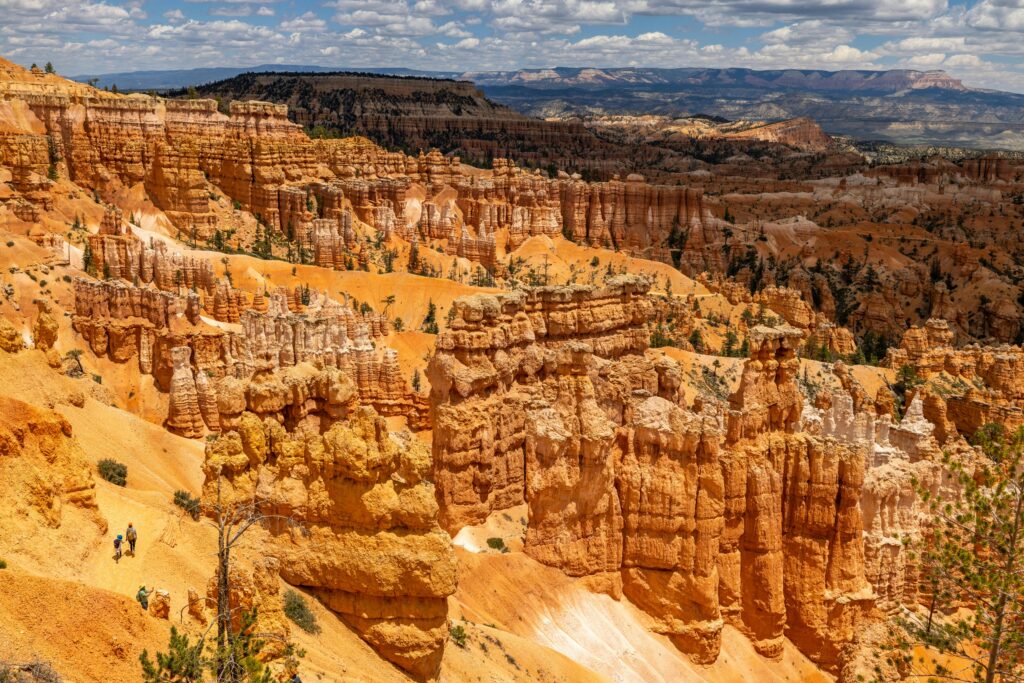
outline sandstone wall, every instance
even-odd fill
[[[204,505],[208,508],[217,498],[218,478],[224,505],[255,501],[260,513],[274,516],[263,552],[279,560],[281,577],[287,582],[311,590],[384,657],[421,679],[433,679],[437,674],[448,634],[446,598],[456,589],[456,565],[451,538],[437,525],[438,510],[430,480],[430,457],[425,446],[409,434],[395,435],[372,409],[362,406],[321,434],[290,433],[273,418],[263,419],[250,412],[243,413],[235,426],[206,447]]]
[[[495,265],[494,232],[507,229],[510,249],[532,236],[568,234],[578,241],[609,246],[668,261],[669,253],[664,243],[671,230],[700,228],[711,219],[699,190],[647,184],[640,175],[596,184],[563,175],[558,180],[518,169],[507,159],[495,158],[491,176],[463,173],[459,159],[445,157],[435,150],[414,156],[385,151],[364,138],[312,141],[287,116],[287,106],[254,101],[232,102],[224,115],[214,100],[167,100],[140,95],[118,96],[54,79],[45,82],[27,79],[22,83],[0,83],[0,98],[31,110],[46,133],[26,132],[0,139],[0,161],[15,168],[19,178],[44,174],[52,156],[59,160],[59,174],[84,187],[106,191],[142,183],[151,199],[187,236],[204,241],[213,235],[217,219],[209,201],[211,185],[260,218],[263,224],[312,253],[315,263],[337,268],[346,261],[341,255],[354,247],[354,236],[342,216],[350,206],[359,220],[377,230],[411,239],[410,227],[423,239],[447,240],[449,253],[476,260],[489,269]],[[102,263],[118,274],[137,260],[104,238]],[[420,183],[428,194],[418,223],[405,217],[407,193],[411,183]],[[445,188],[456,191],[453,203],[431,204]],[[313,221],[336,221],[333,230]]]
[[[863,521],[860,512],[866,453],[820,436],[797,433],[802,403],[795,381],[800,330],[754,327],[740,387],[726,405],[694,411],[680,402],[681,369],[674,361],[646,352],[648,339],[642,328],[651,311],[646,282],[625,275],[601,287],[540,288],[512,295],[467,297],[456,301],[456,319],[439,337],[436,354],[428,370],[434,421],[434,474],[442,524],[450,532],[483,521],[490,512],[526,502],[529,510],[525,552],[573,576],[585,576],[614,593],[621,591],[653,617],[654,627],[699,661],[713,661],[719,653],[722,624],[727,620],[751,636],[760,652],[779,656],[785,634],[823,666],[837,668],[843,643],[849,642],[875,597],[864,575]]]

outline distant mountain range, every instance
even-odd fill
[[[624,68],[610,69],[561,68],[493,72],[467,72],[461,76],[482,86],[519,86],[535,89],[583,88],[588,89],[621,88],[652,88],[674,90],[690,88],[743,89],[783,91],[850,91],[879,94],[892,94],[907,90],[934,88],[962,91],[968,90],[961,82],[942,71],[889,70],[885,71],[852,70],[836,71],[787,69],[783,70],[755,70],[743,68]]]
[[[107,88],[116,85],[119,90],[141,91],[179,89],[229,79],[244,73],[287,72],[318,73],[339,72],[337,68],[308,65],[262,64],[249,67],[218,67],[181,70],[160,70],[138,71],[72,76],[71,80],[82,82],[89,82],[100,88]],[[450,78],[458,76],[458,73],[430,72],[404,68],[360,68],[347,71],[385,75],[414,76],[433,78]]]
[[[942,71],[889,70],[885,71],[850,70],[834,71],[793,69],[773,70],[688,68],[668,69],[642,68],[564,68],[505,71],[437,72],[397,68],[359,69],[365,73],[467,80],[477,85],[489,99],[510,106],[527,115],[549,117],[657,114],[673,118],[701,114],[728,118],[772,121],[804,117],[813,119],[829,134],[899,143],[1024,150],[1024,94],[970,88]],[[77,76],[74,80],[87,81],[94,79],[99,87],[116,85],[123,90],[165,90],[230,78],[245,72],[335,72],[322,66],[261,65],[253,67],[136,72]]]

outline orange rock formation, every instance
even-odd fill
[[[430,461],[428,449],[407,433],[394,435],[371,408],[361,407],[323,433],[290,432],[273,418],[261,420],[256,414],[244,412],[235,426],[206,447],[204,500],[208,506],[220,496],[223,505],[254,502],[260,513],[275,516],[270,523],[268,549],[280,562],[280,574],[287,582],[308,588],[351,626],[385,658],[424,680],[436,677],[447,636],[447,598],[456,588],[455,558],[450,538],[437,524],[438,510],[430,480]]]
[[[754,327],[741,383],[720,420],[680,405],[680,371],[673,361],[646,356],[647,339],[642,327],[650,308],[645,281],[623,276],[600,288],[540,288],[516,295],[457,299],[455,321],[438,339],[438,351],[429,368],[434,412],[434,473],[443,526],[451,532],[484,519],[490,511],[526,502],[529,508],[525,552],[571,575],[594,577],[614,593],[621,590],[655,619],[656,627],[701,662],[716,659],[724,619],[748,633],[763,654],[778,655],[785,634],[823,666],[837,668],[842,644],[851,641],[874,596],[864,574],[863,527],[859,504],[865,468],[864,453],[797,432],[802,402],[795,381],[799,330]]]

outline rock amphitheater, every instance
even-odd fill
[[[905,672],[874,667],[883,625],[927,606],[916,546],[932,522],[922,492],[960,496],[950,461],[974,467],[985,459],[970,439],[986,425],[1024,426],[1020,293],[1002,254],[986,255],[1006,238],[999,226],[965,218],[986,249],[960,244],[927,221],[938,212],[967,211],[948,194],[952,183],[986,210],[1013,212],[1021,174],[1013,161],[920,162],[804,181],[798,190],[764,178],[732,194],[725,169],[657,185],[634,173],[590,182],[564,172],[542,173],[500,158],[482,170],[440,153],[388,152],[367,138],[311,139],[280,104],[114,94],[0,60],[0,276],[1,480],[0,664],[43,660],[68,680],[138,681],[140,651],[165,651],[170,625],[197,638],[214,621],[219,581],[215,520],[226,505],[260,517],[232,553],[229,601],[258,611],[257,630],[272,641],[261,655],[277,680],[369,681],[438,680],[550,681],[897,681]],[[108,545],[131,519],[140,530],[139,552],[114,563]],[[287,617],[292,593],[302,595],[321,628],[308,633]],[[59,614],[40,626],[25,620],[42,595],[61,595]],[[111,458],[127,466],[126,486],[102,477],[96,464]],[[146,612],[132,600],[140,583],[157,589]],[[182,494],[195,497],[194,515],[172,502]]]

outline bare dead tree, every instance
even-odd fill
[[[281,521],[287,526],[299,526],[291,516],[265,514],[262,510],[266,502],[255,496],[243,502],[225,503],[222,497],[222,473],[218,470],[217,475],[216,500],[210,507],[210,518],[216,529],[218,541],[217,558],[216,644],[217,650],[216,674],[218,682],[231,683],[240,683],[246,675],[245,665],[239,659],[240,654],[231,642],[238,634],[232,633],[232,620],[234,609],[231,605],[231,587],[230,572],[232,552],[248,531],[257,526],[263,527],[271,520]]]

